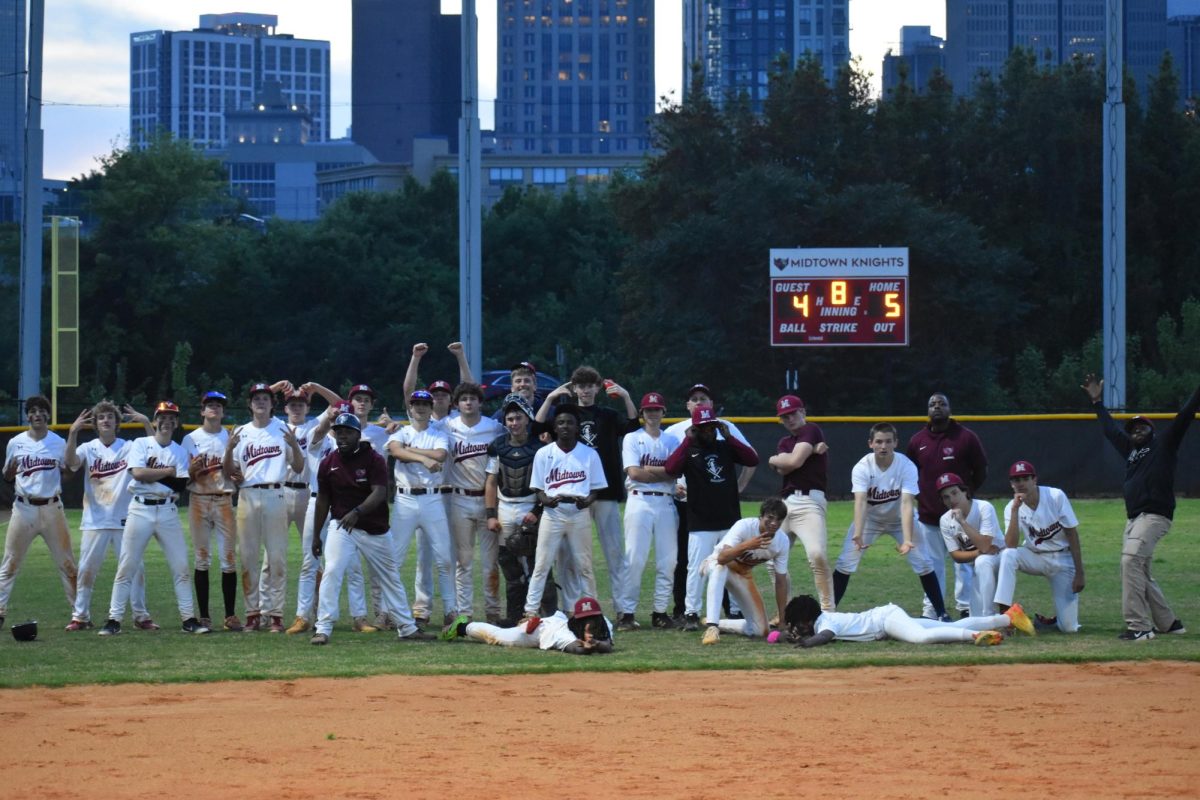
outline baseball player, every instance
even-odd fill
[[[807,595],[801,595],[789,601],[785,614],[789,640],[804,648],[824,645],[836,640],[864,642],[891,639],[912,644],[929,644],[971,642],[978,646],[999,645],[1005,637],[1000,629],[1012,627],[1030,635],[1034,632],[1033,624],[1018,605],[1013,605],[1004,613],[977,617],[972,616],[951,622],[909,617],[900,606],[889,604],[856,613],[823,611],[815,599]]]
[[[1118,638],[1125,641],[1145,641],[1153,638],[1156,633],[1185,634],[1183,623],[1176,617],[1151,572],[1154,550],[1171,528],[1175,506],[1174,484],[1178,449],[1200,405],[1200,387],[1195,391],[1161,434],[1157,434],[1152,420],[1139,415],[1127,421],[1124,430],[1120,429],[1102,403],[1102,382],[1093,375],[1087,375],[1082,386],[1089,396],[1106,438],[1127,461],[1123,492],[1128,522],[1124,530],[1121,565],[1122,587],[1122,608],[1127,628]]]
[[[622,441],[624,436],[639,429],[639,415],[627,390],[612,380],[602,380],[599,372],[590,366],[580,366],[572,374],[570,382],[558,387],[549,394],[537,414],[536,421],[543,423],[550,417],[550,407],[560,399],[574,393],[578,406],[580,423],[579,442],[597,451],[603,466],[607,485],[599,494],[590,511],[608,568],[614,608],[620,610],[625,581],[625,548],[619,504],[625,500],[624,477],[622,466]],[[601,389],[624,404],[624,416],[613,409],[595,405]],[[573,594],[576,587],[572,585],[566,592]]]
[[[327,536],[328,556],[319,594],[319,611],[316,631],[310,641],[314,645],[327,645],[338,613],[341,580],[351,562],[363,556],[380,583],[386,607],[395,620],[399,639],[413,641],[431,640],[435,637],[420,630],[413,620],[395,560],[395,547],[389,527],[386,498],[388,481],[386,460],[361,438],[361,423],[354,413],[341,413],[332,423],[337,448],[325,457],[317,471],[318,492],[313,523],[313,530],[323,529],[331,515],[336,524],[330,526]],[[311,546],[314,557],[320,558],[325,548],[320,536],[313,536]]]
[[[542,515],[535,491],[530,485],[533,459],[543,443],[529,432],[535,414],[524,396],[513,392],[506,397],[501,407],[507,431],[490,444],[487,453],[485,496],[485,511],[488,529],[500,536],[498,563],[505,578],[507,619],[515,621],[522,617],[536,550],[536,533],[528,537],[527,530],[535,531]],[[549,575],[542,603],[543,616],[550,616],[556,606],[557,598],[553,577]]]
[[[236,522],[240,541],[243,586],[247,616],[244,629],[251,632],[264,628],[275,634],[284,632],[282,616],[286,590],[287,548],[287,501],[283,486],[289,471],[300,473],[303,469],[303,455],[296,438],[285,424],[272,417],[273,393],[266,383],[258,383],[251,386],[247,396],[253,419],[250,423],[237,427],[227,441],[223,461],[225,476],[240,475],[240,483]],[[263,587],[260,579],[261,555],[265,547],[270,568],[268,583]],[[264,612],[270,621],[264,624],[262,617]]]
[[[574,571],[583,586],[583,596],[595,597],[595,580],[592,562],[592,522],[589,514],[584,513],[607,484],[602,464],[596,451],[579,441],[579,409],[571,404],[561,404],[554,408],[553,422],[555,441],[537,451],[533,460],[530,484],[544,510],[539,526],[535,562],[525,603],[526,620],[538,614],[550,566],[562,545],[570,551]],[[564,587],[565,601],[570,603],[569,588]]]
[[[91,409],[84,409],[68,430],[64,460],[72,472],[84,469],[84,490],[79,567],[74,611],[67,631],[92,629],[90,605],[96,577],[110,545],[119,564],[124,527],[131,496],[127,488],[131,477],[127,468],[127,459],[132,443],[116,437],[121,414],[111,401],[104,399]],[[131,600],[135,628],[146,630],[157,630],[161,627],[153,621],[146,605],[144,566],[139,560],[131,580]],[[154,431],[147,418],[126,405],[126,412],[132,421],[141,422],[151,436]],[[81,445],[77,444],[79,432],[93,426],[98,437]]]
[[[950,401],[945,393],[932,394],[927,403],[929,423],[910,438],[905,455],[918,466],[918,516],[921,544],[926,550],[927,559],[933,568],[943,596],[947,588],[945,569],[946,552],[939,521],[945,510],[937,486],[938,477],[946,473],[953,473],[961,477],[972,494],[977,492],[986,479],[988,462],[984,449],[978,437],[951,417]],[[955,563],[955,603],[960,615],[969,613],[972,571],[969,565]],[[926,597],[923,606],[923,616],[930,617],[936,613]]]
[[[431,425],[432,397],[428,391],[416,390],[408,397],[407,410],[411,424],[396,431],[388,440],[387,451],[395,460],[394,472],[396,493],[391,519],[391,528],[396,548],[397,569],[403,569],[415,530],[421,530],[432,545],[444,610],[443,625],[447,624],[457,616],[453,568],[454,562],[445,504],[441,495],[443,471],[450,449],[449,439],[442,429]]]
[[[73,610],[76,598],[77,571],[72,549],[71,539],[60,497],[66,444],[62,437],[49,430],[50,404],[48,399],[40,395],[28,398],[25,402],[28,430],[12,438],[7,444],[3,477],[7,481],[15,484],[14,504],[6,535],[3,561],[0,565],[0,628],[6,616],[13,585],[32,540],[39,535],[43,538],[58,569],[69,607]]]
[[[618,608],[617,630],[634,630],[639,628],[635,618],[643,574],[653,541],[656,558],[652,619],[652,626],[661,630],[675,627],[667,612],[677,554],[678,519],[674,501],[675,482],[665,471],[666,460],[679,446],[679,440],[660,429],[666,408],[663,394],[649,391],[639,402],[644,425],[639,430],[625,435],[622,445],[622,460],[628,497],[624,518],[626,570],[624,587]]]
[[[613,625],[602,613],[598,601],[590,597],[582,597],[575,603],[573,616],[569,618],[560,611],[546,618],[532,617],[515,627],[503,628],[486,623],[472,623],[467,616],[461,616],[444,630],[441,639],[448,641],[463,637],[498,646],[560,651],[576,655],[604,654],[613,652]]]
[[[994,613],[994,599],[1001,552],[1005,547],[1005,540],[992,505],[985,501],[974,499],[962,478],[954,473],[944,473],[936,482],[942,500],[947,510],[939,520],[939,528],[945,547],[955,564],[963,566],[972,573],[967,583],[972,589],[968,598],[970,615],[989,615]],[[940,621],[950,621],[948,614]]]
[[[1064,633],[1075,633],[1078,629],[1078,594],[1086,586],[1078,530],[1078,523],[1069,500],[1064,492],[1054,487],[1039,485],[1036,470],[1030,462],[1021,460],[1014,463],[1009,470],[1009,479],[1014,495],[1004,509],[1006,547],[1001,553],[994,600],[997,606],[1009,606],[1013,601],[1017,571],[1048,578],[1056,610],[1056,626]]]
[[[316,618],[317,604],[317,590],[322,579],[321,560],[313,554],[312,543],[314,536],[318,536],[323,544],[327,539],[328,522],[318,533],[314,528],[317,490],[317,471],[322,460],[337,447],[330,432],[333,422],[340,413],[349,413],[350,404],[340,401],[329,405],[325,411],[317,417],[317,425],[309,433],[309,444],[305,451],[310,492],[302,536],[302,558],[297,593],[297,616],[285,633],[293,635],[310,631]],[[351,559],[345,575],[353,632],[374,633],[380,629],[368,623],[365,587],[361,559]]]
[[[707,625],[701,644],[712,645],[718,643],[721,630],[750,637],[766,637],[770,629],[767,612],[752,575],[753,566],[768,562],[773,565],[773,582],[779,618],[783,618],[790,591],[788,564],[791,544],[789,536],[780,529],[789,513],[787,505],[779,499],[771,498],[761,503],[759,517],[741,519],[723,536],[702,566],[702,573],[707,574]],[[744,619],[720,619],[722,595],[727,589],[744,613]]]
[[[492,418],[503,424],[505,420],[505,407],[509,397],[515,394],[523,399],[531,409],[538,407],[537,401],[536,382],[537,368],[532,362],[522,361],[510,368],[510,390],[504,404],[493,413]]]
[[[939,619],[946,615],[942,594],[932,567],[917,537],[915,499],[919,491],[917,469],[911,460],[895,451],[898,440],[896,429],[891,423],[883,422],[871,426],[868,445],[872,452],[862,458],[853,468],[851,478],[855,513],[833,572],[834,604],[839,606],[852,574],[856,571],[864,553],[881,535],[889,535],[896,540],[898,553],[905,556],[921,584]]]
[[[122,550],[113,587],[107,621],[98,633],[102,636],[112,636],[121,633],[121,623],[128,605],[133,581],[141,566],[145,550],[152,536],[158,540],[173,578],[175,594],[183,631],[192,634],[207,634],[211,630],[199,622],[194,614],[191,579],[188,569],[187,547],[176,504],[179,492],[185,488],[188,477],[188,458],[181,445],[171,440],[179,425],[179,408],[174,402],[162,401],[156,408],[153,421],[154,435],[136,439],[129,451],[127,463],[132,479],[129,488],[132,497],[123,531]]]
[[[193,575],[200,621],[207,627],[211,627],[209,573],[212,560],[212,537],[215,532],[221,576],[221,588],[224,607],[224,629],[228,631],[243,631],[243,626],[236,614],[237,570],[236,561],[237,539],[235,514],[232,501],[235,483],[221,469],[229,434],[222,424],[227,402],[226,394],[213,390],[206,392],[201,401],[201,426],[183,436],[182,446],[189,460],[189,526],[193,547],[194,568]]]
[[[788,435],[779,440],[776,454],[768,460],[768,465],[784,479],[781,492],[788,508],[788,516],[784,529],[793,542],[797,537],[804,546],[823,608],[831,611],[835,606],[833,582],[827,556],[826,499],[828,446],[818,425],[806,421],[806,411],[803,401],[795,395],[785,395],[778,400],[776,406],[777,414]]]
[[[443,481],[452,491],[447,500],[447,514],[455,550],[457,607],[460,613],[471,614],[474,602],[473,585],[474,550],[477,536],[479,540],[486,616],[489,622],[498,622],[501,614],[499,595],[498,534],[488,529],[486,522],[485,494],[487,450],[492,441],[504,432],[504,428],[492,419],[482,417],[481,408],[483,397],[482,389],[475,383],[461,383],[455,390],[455,404],[460,415],[446,419],[440,427],[449,437],[451,453]]]
[[[717,418],[712,406],[696,406],[692,412],[692,424],[681,443],[668,458],[664,468],[669,476],[686,478],[688,490],[687,514],[689,530],[687,584],[685,603],[684,631],[698,631],[700,626],[699,617],[703,580],[700,570],[702,564],[732,525],[740,519],[740,500],[735,474],[736,465],[756,466],[759,458],[754,450],[733,436],[727,424]]]

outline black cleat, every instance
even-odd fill
[[[98,632],[98,635],[103,636],[113,636],[121,633],[121,625],[119,621],[109,618]]]

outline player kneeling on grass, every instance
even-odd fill
[[[460,616],[443,630],[441,638],[448,641],[461,637],[470,638],[492,645],[547,650],[560,650],[566,654],[587,655],[613,652],[613,624],[602,615],[598,601],[590,597],[582,597],[575,603],[573,617],[569,618],[560,611],[547,618],[532,617],[512,628],[501,628],[491,624],[470,622],[467,615]]]
[[[940,528],[945,547],[954,562],[970,569],[969,612],[971,616],[988,615],[995,613],[994,597],[1001,555],[1005,542],[994,508],[990,503],[972,498],[963,479],[954,473],[944,473],[936,480],[936,486],[947,511],[940,519]]]
[[[755,566],[769,562],[773,567],[775,595],[780,619],[791,590],[788,569],[790,538],[780,529],[788,514],[788,507],[782,500],[773,498],[762,502],[758,518],[745,518],[734,524],[718,543],[713,552],[702,564],[701,573],[707,575],[707,625],[702,641],[705,645],[717,644],[721,630],[751,637],[765,637],[769,631],[768,616],[761,596],[754,582],[752,571]],[[720,619],[722,595],[726,589],[744,615],[744,619]]]
[[[388,482],[386,462],[367,442],[361,440],[361,423],[353,413],[342,413],[332,424],[337,448],[322,461],[318,469],[318,485],[313,530],[320,532],[330,514],[338,524],[330,526],[324,546],[319,535],[312,537],[312,554],[318,559],[327,545],[326,568],[319,588],[319,608],[315,634],[310,640],[313,645],[326,645],[338,615],[341,581],[351,562],[361,557],[365,558],[372,573],[379,578],[384,605],[395,620],[399,638],[405,640],[430,640],[436,637],[420,630],[414,622],[396,563],[396,554],[389,525],[386,497]]]
[[[979,646],[999,645],[1005,636],[999,630],[1011,626],[1032,636],[1034,632],[1033,625],[1019,605],[1014,604],[1003,614],[969,617],[950,622],[911,617],[899,606],[890,604],[855,613],[822,611],[819,604],[812,596],[802,595],[792,599],[784,610],[788,639],[804,649],[827,644],[835,640],[854,641],[871,641],[891,639],[912,644],[930,644],[960,642],[971,642]]]

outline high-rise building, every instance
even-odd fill
[[[446,138],[451,152],[457,152],[461,94],[461,15],[441,15],[440,0],[353,0],[352,9],[352,128],[354,141],[366,147],[381,161],[392,163],[412,163],[414,138]]]
[[[692,64],[700,64],[708,95],[719,105],[732,95],[746,95],[757,112],[767,95],[772,67],[782,54],[793,67],[801,57],[814,57],[821,65],[826,79],[832,82],[839,68],[847,64],[850,58],[848,12],[849,0],[684,0],[685,40],[685,89],[690,89]]]
[[[902,73],[908,86],[918,93],[923,93],[930,79],[936,71],[945,69],[944,40],[931,34],[931,26],[903,26],[900,31],[900,53],[889,52],[883,59],[881,84],[885,98],[899,86]]]
[[[654,111],[654,43],[652,0],[498,0],[498,95],[495,114],[497,149],[500,153],[579,154],[640,153],[649,149],[648,123]]]
[[[330,42],[300,39],[276,32],[277,15],[231,13],[200,15],[199,27],[190,31],[147,31],[130,34],[130,144],[142,145],[159,130],[165,130],[202,148],[221,148],[226,143],[225,112],[249,107],[265,81],[278,81],[288,104],[307,109],[312,117],[312,140],[325,141],[330,138]]]
[[[1174,67],[1180,79],[1180,101],[1192,103],[1193,110],[1196,99],[1200,97],[1200,8],[1185,10],[1193,13],[1174,14],[1168,18],[1168,48],[1172,52]]]
[[[24,161],[24,145],[26,45],[26,3],[22,0],[0,4],[0,222],[19,221],[21,204],[20,195]]]
[[[1010,0],[946,0],[947,37],[945,52],[947,76],[959,94],[969,93],[980,71],[998,75],[1012,50],[1019,47],[1031,50],[1041,66],[1058,66],[1079,58],[1104,69],[1106,0],[1046,0],[1042,2],[1014,2]],[[1143,89],[1150,75],[1157,72],[1166,44],[1166,0],[1124,0],[1123,49],[1126,68]]]

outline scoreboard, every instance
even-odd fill
[[[770,274],[771,346],[906,346],[908,342],[908,248],[847,248],[843,249],[771,249],[770,254]]]

